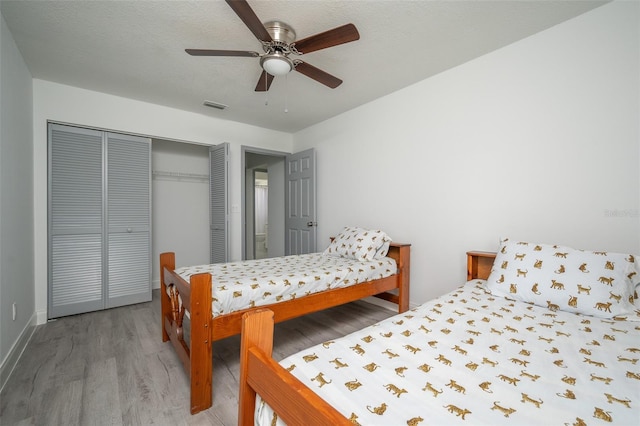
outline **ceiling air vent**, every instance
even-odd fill
[[[228,107],[227,105],[211,101],[205,100],[203,104],[204,105],[208,107],[215,108],[221,110],[223,110],[227,108]]]

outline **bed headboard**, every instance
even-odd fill
[[[404,243],[391,242],[387,256],[388,257],[392,258],[397,261],[395,262],[400,262],[401,256],[401,251],[404,250],[408,250],[411,245],[412,244]]]
[[[496,254],[495,252],[477,251],[469,251],[467,254],[467,280],[478,279],[487,279],[491,271]]]

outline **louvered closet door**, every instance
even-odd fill
[[[49,185],[48,190],[49,265],[48,270],[48,317],[53,318],[101,309],[103,308],[103,270],[102,266],[103,250],[103,155],[102,132],[65,126],[50,124],[48,130]]]
[[[228,261],[229,242],[228,235],[228,189],[227,185],[228,179],[228,167],[229,145],[227,142],[219,145],[211,147],[209,151],[210,167],[210,263],[222,263]]]
[[[108,260],[106,308],[142,302],[151,300],[151,186],[151,147],[149,139],[119,134],[107,133],[107,217],[108,239],[107,256]]]

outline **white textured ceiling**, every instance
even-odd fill
[[[236,57],[192,57],[183,52],[187,48],[263,51],[258,41],[223,0],[173,1],[57,1],[1,0],[0,10],[33,77],[277,130],[295,132],[555,25],[601,5],[607,1],[550,0],[470,1],[391,1],[387,0],[329,1],[248,0],[262,22],[278,19],[294,27],[298,40],[350,22],[358,28],[361,40],[303,55],[301,59],[343,80],[343,85],[330,89],[297,72],[275,79],[268,94],[253,91],[261,71],[258,58]],[[204,99],[228,105],[228,109],[222,111],[202,106]]]

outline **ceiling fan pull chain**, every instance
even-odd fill
[[[287,79],[288,75],[289,74],[285,75],[285,105],[284,112],[287,113],[288,113],[288,78]]]
[[[265,90],[265,106],[268,106],[268,90]],[[265,84],[265,88],[268,87],[267,75],[268,74],[264,73]]]

